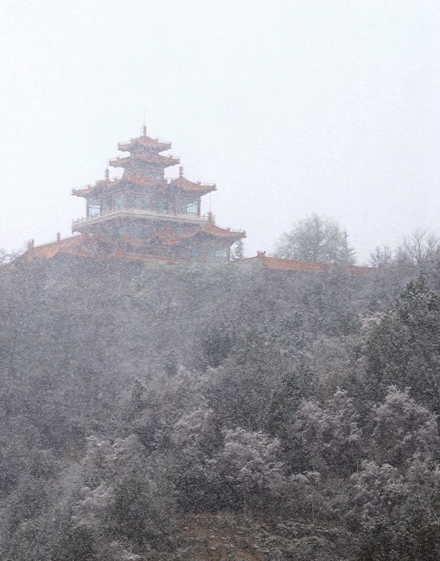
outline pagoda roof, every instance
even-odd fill
[[[130,139],[128,142],[118,143],[118,149],[122,151],[132,151],[138,149],[138,148],[143,149],[151,150],[159,152],[170,149],[173,143],[165,141],[158,139],[154,139],[146,135],[147,130],[144,125],[144,132],[142,136],[135,138]]]
[[[192,182],[187,179],[183,177],[182,171],[181,170],[179,177],[170,181],[170,186],[176,187],[185,191],[194,192],[204,194],[217,190],[215,184],[204,184],[200,182]]]
[[[246,237],[246,232],[241,230],[233,230],[229,228],[222,228],[216,225],[212,222],[208,222],[202,226],[202,232],[210,236],[218,238],[219,237],[229,239],[237,240]]]
[[[281,270],[316,272],[321,272],[327,269],[329,265],[324,263],[308,261],[279,258],[266,256],[264,252],[258,252],[256,257],[248,259],[250,260],[258,260],[265,268]]]
[[[123,176],[124,181],[128,181],[139,185],[146,186],[151,186],[151,187],[155,186],[166,187],[167,183],[165,179],[155,179],[149,178],[133,172],[128,172]]]
[[[340,264],[335,264],[291,259],[272,257],[266,256],[266,251],[258,251],[256,256],[235,261],[233,262],[241,265],[252,264],[257,264],[265,269],[289,271],[299,271],[316,273],[326,271],[332,268],[339,267],[346,271],[356,273],[370,273],[375,270],[371,267]]]
[[[156,237],[158,237],[164,245],[169,245],[167,246],[175,245],[183,240],[187,240],[192,238],[198,234],[200,230],[197,227],[185,232],[181,232],[177,233],[172,228],[168,228],[162,232],[156,232]]]
[[[145,152],[147,153],[138,153],[130,154],[130,156],[124,157],[119,156],[109,161],[109,165],[113,167],[122,167],[124,168],[128,166],[133,162],[139,161],[155,165],[159,165],[161,167],[167,167],[175,165],[180,163],[180,159],[175,157],[171,155],[165,156],[158,154]]]
[[[185,232],[175,232],[171,227],[162,232],[157,232],[156,235],[165,245],[175,245],[182,241],[196,237],[207,236],[215,238],[221,238],[235,241],[246,236],[245,231],[237,231],[221,228],[212,223],[208,223],[197,227],[197,226]]]
[[[115,186],[122,180],[116,177],[115,179],[110,179],[100,180],[96,181],[96,183],[92,185],[88,185],[85,187],[77,189],[72,189],[72,195],[83,197],[87,196],[97,189],[104,189]]]
[[[70,237],[41,245],[33,248],[22,255],[19,259],[24,260],[31,261],[38,258],[51,258],[60,253],[67,253],[79,256],[88,256],[89,254],[86,247],[87,237],[84,235],[75,235]]]
[[[119,247],[116,247],[114,254],[109,257],[115,257],[127,260],[148,262],[150,261],[154,262],[167,263],[174,264],[185,260],[180,259],[155,255],[146,254],[127,251],[127,249]]]

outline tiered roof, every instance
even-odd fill
[[[147,128],[145,125],[143,128],[143,136],[131,139],[127,142],[118,144],[118,149],[121,151],[126,151],[131,152],[137,149],[147,149],[155,151],[160,152],[170,149],[172,145],[171,142],[151,138],[147,136]]]
[[[217,190],[215,184],[204,184],[200,182],[195,183],[188,180],[183,176],[183,167],[180,167],[179,173],[179,177],[170,181],[170,186],[179,188],[184,191],[197,193],[198,195],[202,196],[206,194]]]
[[[86,197],[93,193],[93,192],[98,193],[101,191],[107,191],[113,187],[119,184],[121,180],[119,179],[106,179],[104,180],[99,180],[93,185],[88,185],[85,187],[77,189],[72,189],[72,195],[83,197]]]
[[[127,168],[134,167],[138,162],[156,165],[163,168],[176,165],[180,163],[180,159],[170,155],[169,156],[165,156],[152,152],[131,152],[130,156],[124,157],[117,156],[117,157],[109,161],[109,165],[113,167],[118,167]]]
[[[149,164],[163,169],[167,167],[176,165],[180,163],[180,159],[170,155],[164,156],[159,153],[171,149],[171,142],[167,142],[152,138],[147,136],[147,129],[144,125],[142,136],[132,139],[127,142],[118,144],[118,147],[121,151],[130,152],[130,155],[126,157],[116,157],[108,163],[113,167],[121,167],[125,169],[136,169],[138,164]]]
[[[91,194],[98,195],[121,184],[131,183],[142,186],[164,189],[173,188],[188,193],[192,193],[198,196],[202,196],[206,194],[217,190],[216,185],[190,181],[183,176],[183,167],[180,168],[179,176],[175,179],[155,178],[152,173],[142,169],[142,164],[149,164],[159,170],[179,164],[181,159],[170,155],[162,155],[158,153],[170,149],[172,144],[168,142],[146,136],[146,127],[144,127],[143,135],[123,143],[119,143],[118,147],[121,151],[130,152],[129,156],[123,157],[117,156],[109,161],[109,166],[125,168],[122,179],[109,179],[108,170],[106,172],[106,179],[97,181],[94,185],[89,185],[83,188],[71,190],[73,195],[87,198]]]

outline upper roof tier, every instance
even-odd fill
[[[105,180],[98,180],[94,185],[90,184],[85,187],[77,189],[72,189],[72,195],[82,197],[86,197],[93,192],[100,191],[106,191],[114,187],[119,184],[121,180],[117,178],[111,179],[107,176]]]
[[[166,190],[171,188],[188,193],[192,193],[197,196],[202,196],[217,189],[215,184],[206,184],[199,182],[192,182],[183,177],[182,170],[181,175],[175,179],[156,179],[144,176],[134,172],[125,172],[123,179],[116,178],[112,179],[99,180],[95,183],[82,188],[72,190],[72,194],[76,196],[88,198],[90,196],[102,195],[106,192],[112,191],[118,186],[121,188],[130,188],[131,184],[152,188]]]
[[[122,151],[127,151],[144,150],[160,152],[166,150],[170,149],[172,145],[171,142],[161,140],[152,138],[147,136],[147,128],[145,125],[143,128],[143,135],[137,138],[131,139],[127,142],[121,143],[118,144],[118,149]]]
[[[109,161],[109,165],[113,167],[119,167],[126,168],[132,166],[136,161],[138,162],[155,165],[163,168],[176,165],[180,163],[180,159],[173,156],[164,156],[157,153],[139,153],[135,152],[126,157],[117,157]]]
[[[119,149],[130,154],[126,156],[117,156],[109,161],[110,166],[124,169],[122,178],[110,180],[108,168],[106,172],[106,179],[97,181],[94,185],[89,185],[83,188],[73,190],[71,194],[85,198],[99,196],[114,189],[125,190],[134,188],[138,186],[173,192],[185,192],[195,197],[199,197],[216,190],[216,185],[190,181],[183,176],[183,170],[181,166],[179,176],[175,179],[167,179],[164,175],[165,168],[179,164],[181,159],[172,155],[166,155],[160,154],[163,150],[167,150],[171,147],[171,143],[147,137],[145,125],[143,135],[133,139],[126,143],[119,144]]]

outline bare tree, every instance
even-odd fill
[[[370,253],[370,257],[369,261],[372,266],[376,268],[382,268],[388,266],[392,263],[393,259],[393,251],[386,245],[382,247],[376,247],[374,251]]]
[[[348,245],[347,234],[345,230],[341,228],[337,221],[330,218],[312,214],[312,215],[296,223],[290,232],[283,233],[276,244],[275,253],[277,257],[329,263],[336,263],[355,264],[355,251]]]
[[[417,229],[412,233],[410,237],[404,239],[402,246],[397,251],[397,258],[401,261],[407,261],[422,268],[424,267],[427,262],[435,260],[440,257],[440,238],[431,231],[427,230]]]

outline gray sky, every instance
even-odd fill
[[[362,264],[377,245],[395,245],[417,228],[429,228],[440,234],[440,1],[376,0],[221,0],[0,0],[0,152],[1,174],[0,201],[0,247],[17,248],[33,237],[36,244],[54,240],[57,232],[70,236],[71,220],[85,215],[85,200],[70,196],[71,190],[103,178],[108,159],[118,155],[117,143],[141,134],[145,109],[149,135],[173,142],[172,153],[180,157],[188,179],[218,184],[210,202],[218,224],[247,230],[246,252],[249,256],[261,249],[270,251],[279,235],[295,222],[314,212],[336,218],[345,228]],[[209,210],[209,194],[203,210]]]

